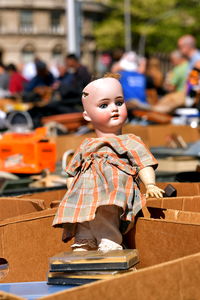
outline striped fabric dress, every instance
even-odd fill
[[[98,207],[104,205],[117,205],[123,209],[122,220],[133,221],[135,216],[145,204],[145,196],[140,193],[137,182],[138,172],[143,168],[148,166],[157,167],[157,162],[153,156],[143,143],[140,138],[132,134],[126,134],[113,137],[86,138],[77,150],[66,169],[67,176],[74,177],[72,184],[61,202],[54,219],[53,226],[58,227],[65,227],[65,231],[68,231],[68,237],[73,237],[75,230],[75,223],[80,222],[89,221],[95,219],[95,213]]]

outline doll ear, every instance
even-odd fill
[[[83,113],[83,117],[86,121],[90,122],[91,120],[91,118],[89,117],[87,112],[85,110]]]

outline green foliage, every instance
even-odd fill
[[[184,34],[193,34],[197,39],[200,45],[199,29],[200,1],[198,0],[131,0],[131,13],[133,45],[133,49],[138,50],[138,46],[141,36],[145,36],[145,49],[147,53],[163,52],[167,53],[176,48],[177,39]],[[102,22],[98,23],[95,28],[95,34],[97,42],[97,46],[99,50],[110,50],[121,47],[122,49],[124,46],[124,0],[108,0],[107,2],[110,7]]]

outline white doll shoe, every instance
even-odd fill
[[[73,251],[84,251],[97,250],[97,245],[95,241],[93,240],[82,239],[80,240],[76,240],[74,244],[71,247]]]
[[[101,239],[101,241],[98,247],[98,251],[106,251],[119,250],[123,250],[123,247],[121,245],[114,242],[108,239]]]

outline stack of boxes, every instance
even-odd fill
[[[80,285],[93,282],[97,280],[107,279],[111,278],[116,277],[123,273],[133,272],[136,270],[134,266],[139,262],[138,252],[136,249],[132,250],[121,250],[104,252],[100,251],[72,251],[61,253],[55,256],[50,258],[50,269],[48,275],[48,284],[57,285]]]

